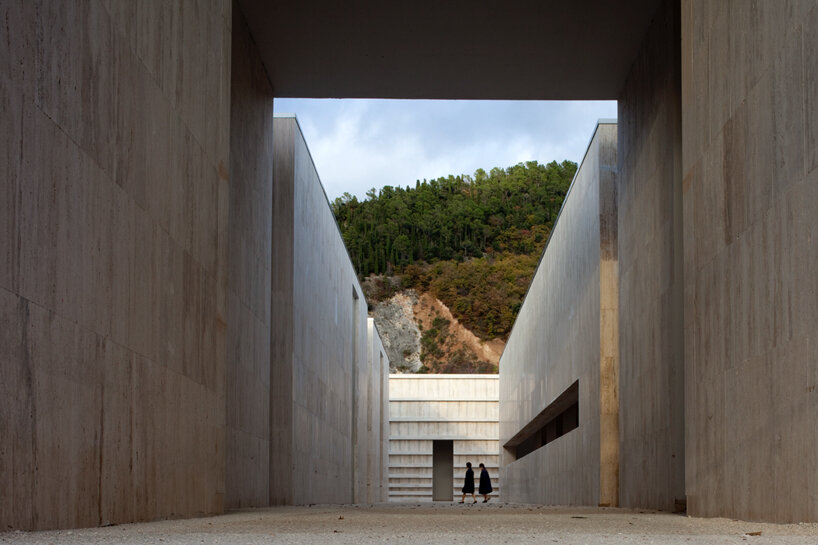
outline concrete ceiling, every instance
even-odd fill
[[[499,1],[459,0],[415,1],[389,0],[312,1],[238,0],[259,49],[277,97],[328,98],[547,99],[616,99],[660,0],[511,0]]]

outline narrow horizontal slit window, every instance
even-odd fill
[[[525,426],[510,440],[504,446],[514,457],[514,459],[519,459],[579,427],[578,379]]]

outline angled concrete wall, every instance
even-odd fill
[[[522,502],[569,505],[617,505],[616,481],[618,448],[616,400],[616,217],[614,183],[616,164],[616,123],[600,123],[597,127],[562,208],[500,361],[500,445],[505,446],[575,382],[579,381],[579,427],[516,460],[515,448],[502,448],[502,475],[505,499]]]
[[[272,179],[273,93],[240,9],[233,10],[230,127],[230,157],[228,234],[226,394],[226,508],[267,506],[270,500],[270,448],[270,413],[271,391],[270,353],[271,321]]]
[[[231,5],[227,1],[198,6],[188,3],[13,1],[0,2],[0,149],[0,360],[2,367],[0,390],[0,525],[26,529],[83,526],[222,512],[225,492],[225,366],[227,243]]]
[[[684,365],[682,281],[681,182],[681,123],[679,33],[679,2],[667,0],[658,11],[638,53],[618,102],[618,239],[620,291],[619,323],[620,331],[620,506],[672,510],[682,508],[685,497],[684,478]]]
[[[491,477],[494,497],[500,495],[498,424],[499,396],[499,375],[472,375],[450,374],[433,375],[391,374],[389,378],[389,501],[431,501],[433,497],[433,441],[438,440],[451,440],[453,449],[453,497],[459,501],[467,462],[471,462],[475,473],[475,486],[479,485],[479,463],[484,463]]]
[[[382,367],[376,370],[370,355],[374,341],[368,339],[367,305],[305,141],[295,118],[281,117],[274,120],[274,210],[284,212],[274,216],[275,240],[291,239],[273,247],[273,329],[276,342],[273,359],[273,398],[272,417],[274,441],[270,454],[273,503],[342,503],[375,501],[373,476],[381,474],[381,422],[375,420],[374,406],[381,403]]]
[[[683,123],[686,410],[686,487],[689,514],[784,522],[818,520],[818,287],[818,233],[815,220],[818,196],[818,1],[796,2],[682,2],[682,89]]]

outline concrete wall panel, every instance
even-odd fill
[[[294,238],[293,327],[293,435],[293,459],[300,462],[295,464],[293,500],[297,504],[324,501],[344,503],[361,501],[363,478],[361,458],[364,449],[360,448],[362,407],[367,406],[360,380],[365,376],[366,356],[366,305],[354,271],[336,225],[304,139],[299,130],[294,135]],[[295,119],[278,119],[275,124],[295,123]]]
[[[380,420],[376,421],[373,405],[382,403],[382,373],[375,370],[370,353],[377,341],[369,339],[366,302],[308,149],[295,117],[275,118],[274,165],[275,257],[273,261],[273,385],[275,404],[272,408],[273,440],[271,454],[271,489],[273,503],[359,502],[374,501],[373,476],[381,474]]]
[[[618,364],[611,314],[616,312],[616,212],[614,182],[616,154],[616,124],[599,123],[562,208],[501,359],[500,370],[500,444],[504,445],[577,380],[579,384],[579,428],[516,460],[514,451],[503,448],[500,454],[505,497],[512,501],[549,504],[578,505],[616,504],[616,484],[618,444],[615,423],[617,416],[615,371]],[[603,451],[606,457],[606,473],[601,471]],[[606,426],[602,422],[603,405]]]
[[[637,55],[618,102],[618,123],[619,172],[617,178],[619,228],[618,233],[620,304],[619,308],[620,388],[620,506],[674,510],[684,499],[684,369],[682,284],[681,131],[680,95],[679,2],[666,1],[658,11]]]
[[[1,5],[3,33],[10,40],[0,53],[0,141],[3,147],[0,236],[3,257],[0,278],[3,295],[4,358],[3,375],[19,393],[2,397],[4,436],[15,440],[0,453],[0,472],[15,492],[0,499],[3,528],[41,528],[83,526],[223,511],[224,479],[224,331],[225,225],[220,173],[228,158],[230,43],[223,6],[156,3],[4,1]],[[152,72],[146,52],[137,47],[136,37],[164,54],[165,69],[174,86],[167,86]],[[126,11],[139,9],[139,25]]]
[[[818,319],[818,291],[815,280],[817,258],[814,213],[818,204],[818,171],[814,160],[816,87],[814,62],[818,32],[818,4],[814,0],[799,2],[682,2],[682,75],[684,202],[684,290],[686,389],[686,488],[689,514],[782,522],[818,521],[816,466],[818,447],[818,399],[816,389],[818,361],[814,326]],[[709,80],[718,92],[700,93],[700,83]]]
[[[365,439],[367,443],[366,474],[366,494],[364,500],[369,503],[387,501],[389,429],[389,396],[388,383],[389,361],[379,333],[372,318],[367,318],[367,352],[368,366],[367,397],[368,403]]]
[[[1,156],[0,176],[5,181],[0,189],[0,238],[3,242],[0,263],[0,287],[12,292],[17,292],[19,284],[19,261],[20,257],[19,232],[20,224],[19,217],[21,205],[19,201],[20,189],[20,162],[22,135],[23,96],[19,89],[6,79],[5,73],[0,79],[0,110],[3,114],[0,120],[0,152]]]
[[[236,7],[232,27],[232,62],[230,124],[231,128],[229,188],[227,302],[227,370],[226,411],[228,443],[226,473],[227,493],[226,506],[232,508],[267,506],[270,501],[270,472],[271,328],[273,181],[273,92],[241,12]]]
[[[275,256],[272,262],[272,298],[271,397],[279,401],[270,405],[271,440],[270,447],[270,499],[272,505],[292,503],[293,475],[292,471],[293,415],[293,323],[292,319],[294,270],[293,263],[293,211],[293,186],[295,127],[290,125],[281,125],[276,128],[274,143],[275,151],[273,186],[273,245]]]
[[[34,391],[35,372],[28,350],[29,303],[4,289],[0,293],[0,357],[3,364],[3,380],[0,384],[0,394],[5,402],[0,405],[0,432],[5,439],[0,447],[0,484],[7,493],[4,501],[0,502],[0,516],[7,525],[13,524],[19,527],[34,527],[34,513],[32,509],[32,500],[35,494],[34,475],[36,440],[34,429],[36,422]]]

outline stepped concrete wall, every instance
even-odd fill
[[[475,473],[475,487],[479,484],[479,463],[484,463],[492,479],[493,496],[500,495],[498,424],[499,396],[498,375],[473,375],[445,374],[437,375],[391,374],[389,378],[389,462],[388,501],[432,501],[433,469],[433,440],[451,440],[453,448],[453,498],[460,499],[466,462],[471,462]]]
[[[297,120],[293,117],[277,117],[274,121],[274,210],[286,213],[275,217],[276,237],[292,237],[291,242],[277,246],[273,259],[273,327],[283,342],[275,345],[273,376],[286,378],[273,380],[273,400],[281,390],[291,389],[291,402],[272,404],[275,442],[270,455],[275,503],[345,503],[371,501],[375,499],[372,476],[379,475],[382,456],[380,426],[373,408],[383,400],[380,389],[383,373],[388,372],[388,360],[379,356],[376,364],[369,355],[381,340],[368,337],[367,305]]]
[[[615,174],[616,170],[616,123],[600,122],[573,181],[500,361],[500,443],[503,447],[501,475],[506,499],[520,502],[569,505],[617,505],[618,446],[616,392],[617,384],[616,315],[617,311]],[[526,436],[538,431],[550,418],[536,423],[537,417],[561,396],[576,380],[579,384],[579,427],[517,459],[514,437],[529,426]]]
[[[682,95],[684,199],[684,328],[686,435],[686,489],[689,514],[785,522],[818,520],[818,281],[818,230],[815,219],[818,201],[818,2],[682,2]]]
[[[679,5],[677,1],[663,1],[644,39],[618,101],[618,238],[620,293],[619,331],[620,345],[620,505],[626,507],[647,507],[671,511],[683,508],[685,498],[684,475],[685,462],[684,431],[684,366],[682,268],[681,113],[680,88]]]

